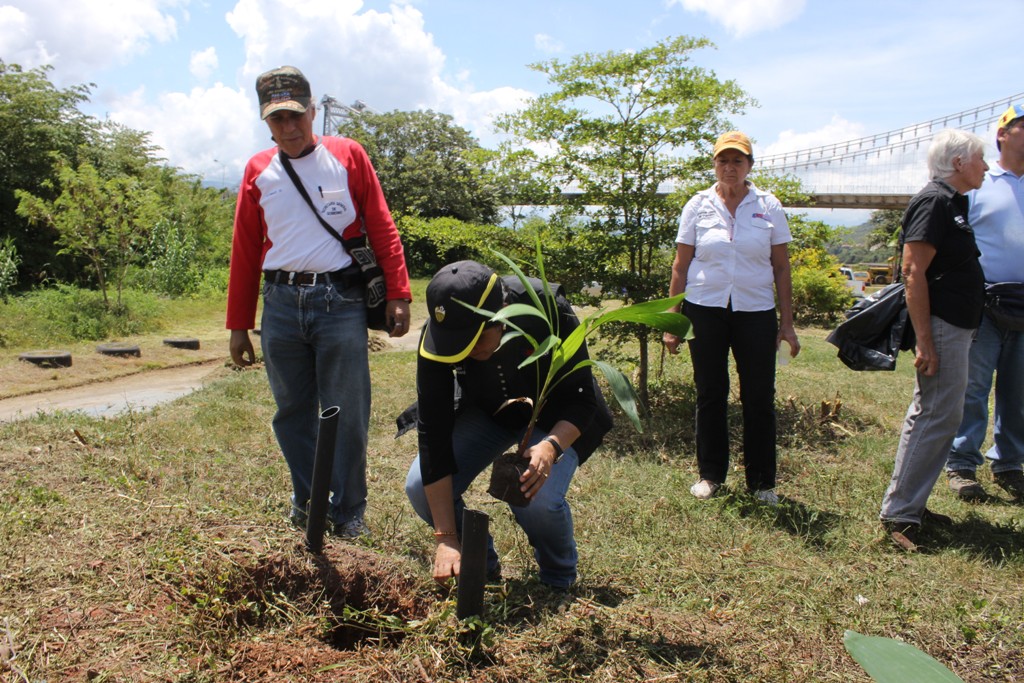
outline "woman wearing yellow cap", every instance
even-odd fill
[[[792,239],[782,205],[775,196],[759,189],[746,179],[754,163],[750,138],[737,130],[720,135],[714,147],[713,162],[717,183],[692,197],[682,212],[669,294],[687,293],[682,309],[692,322],[694,338],[688,341],[697,393],[696,426],[697,455],[700,479],[689,491],[700,500],[711,498],[725,481],[729,466],[729,443],[727,414],[729,391],[728,355],[731,349],[739,377],[743,419],[743,451],[747,489],[761,501],[776,505],[776,475],[775,358],[782,341],[788,342],[782,352],[795,357],[801,348],[793,324],[790,267],[787,245]],[[669,353],[678,353],[679,337],[666,333],[663,340]]]

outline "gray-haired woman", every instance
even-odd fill
[[[967,132],[947,128],[936,135],[928,152],[928,167],[932,180],[909,203],[902,222],[903,266],[907,305],[916,336],[915,366],[917,370],[913,400],[907,412],[898,445],[893,475],[883,500],[880,517],[892,541],[905,550],[916,550],[921,523],[951,524],[950,518],[926,510],[926,502],[945,462],[962,415],[967,380],[969,347],[983,313],[984,281],[974,234],[968,221],[967,191],[980,187],[988,167],[983,157],[984,141]]]

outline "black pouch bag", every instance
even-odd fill
[[[986,284],[986,295],[985,312],[996,325],[1005,330],[1016,331],[1024,331],[1024,283],[1010,282]]]

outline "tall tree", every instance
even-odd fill
[[[874,250],[883,248],[887,251],[894,251],[897,247],[899,235],[902,225],[903,211],[898,209],[886,209],[873,211],[867,223],[871,226],[871,230],[867,237],[867,244],[870,249]]]
[[[354,139],[363,145],[375,167],[390,208],[395,214],[413,214],[428,218],[452,217],[465,221],[481,223],[495,222],[498,214],[498,193],[488,166],[494,154],[482,148],[469,132],[454,124],[451,116],[430,111],[395,111],[387,113],[361,112],[339,128],[340,133]]]
[[[34,282],[44,275],[63,275],[60,264],[55,263],[53,245],[56,234],[47,228],[31,229],[26,220],[16,214],[18,202],[14,191],[21,190],[37,195],[47,194],[46,184],[56,179],[56,165],[59,158],[74,160],[81,146],[89,140],[95,129],[95,121],[77,111],[77,106],[88,99],[89,86],[81,85],[59,90],[49,80],[49,66],[25,71],[18,65],[0,61],[0,238],[9,236],[22,259],[22,282]]]
[[[86,258],[90,265],[106,305],[110,307],[108,289],[112,282],[117,294],[117,309],[121,308],[122,287],[127,270],[145,244],[149,230],[159,213],[155,194],[136,178],[121,174],[105,180],[91,164],[83,163],[77,169],[62,163],[58,175],[59,195],[51,201],[21,190],[16,191],[19,201],[18,214],[34,224],[56,229],[61,252]]]
[[[546,75],[554,91],[535,98],[522,110],[498,120],[498,129],[514,136],[519,143],[544,146],[551,153],[538,159],[537,172],[571,192],[562,210],[584,218],[568,223],[571,243],[588,252],[576,260],[580,268],[588,270],[588,279],[600,282],[606,291],[622,292],[627,303],[661,297],[667,287],[680,197],[658,196],[669,182],[679,183],[707,168],[707,155],[716,136],[727,129],[725,115],[740,111],[751,102],[733,81],[720,81],[713,72],[691,64],[691,53],[713,45],[705,39],[676,37],[642,50],[578,55],[566,62],[552,60],[530,66]],[[649,328],[635,327],[628,332],[641,343],[637,385],[642,401],[647,398]]]

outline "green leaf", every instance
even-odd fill
[[[518,365],[520,369],[528,365],[536,362],[553,349],[557,348],[561,341],[556,335],[549,335],[539,346],[535,347],[532,353]],[[553,372],[549,372],[549,376],[553,376],[557,369],[556,367]]]
[[[912,645],[886,637],[866,636],[848,629],[844,635],[844,645],[850,654],[874,680],[880,683],[963,683],[963,681],[938,661]]]
[[[630,381],[623,372],[606,362],[593,359],[582,361],[574,367],[573,371],[588,366],[594,366],[600,369],[604,375],[619,405],[630,419],[637,431],[643,432],[639,414],[639,399]]]
[[[530,304],[516,303],[504,307],[496,313],[492,314],[488,311],[481,309],[474,309],[479,312],[483,312],[491,315],[490,320],[493,321],[503,322],[512,317],[528,315],[540,318],[546,321],[547,317],[543,312]]]

